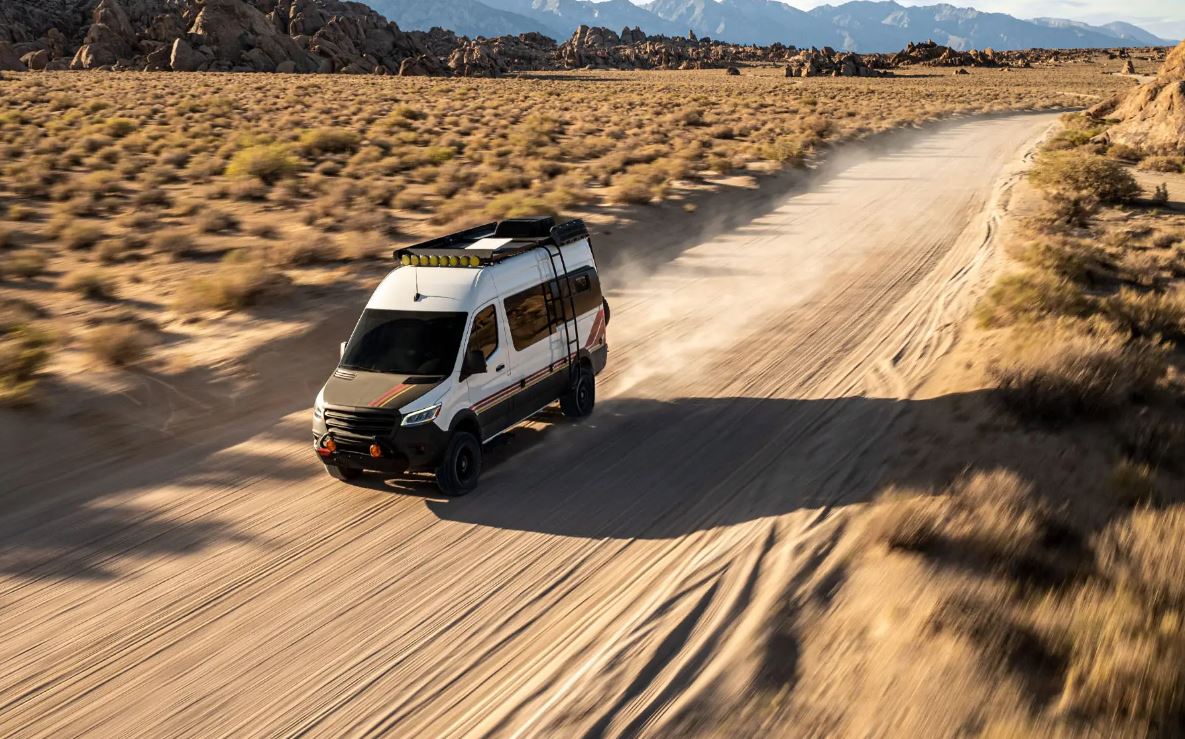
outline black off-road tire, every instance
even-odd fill
[[[595,384],[595,375],[588,366],[581,366],[573,387],[560,399],[561,410],[564,415],[571,418],[583,418],[592,414],[595,404],[596,393]]]
[[[457,431],[451,436],[442,460],[436,471],[436,483],[441,492],[448,497],[460,497],[473,491],[477,486],[482,466],[482,453],[480,441],[471,432]]]
[[[360,477],[363,473],[361,468],[347,466],[343,467],[335,465],[325,464],[326,470],[329,475],[339,480],[347,482],[355,480]]]

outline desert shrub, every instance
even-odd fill
[[[426,203],[426,195],[416,190],[404,189],[395,194],[392,200],[392,206],[397,209],[402,210],[418,210],[424,207]]]
[[[520,192],[512,192],[503,194],[493,198],[489,201],[483,211],[490,219],[517,218],[540,216],[557,216],[550,202],[535,194]]]
[[[299,171],[299,164],[286,147],[278,144],[267,144],[247,147],[235,153],[226,166],[225,175],[232,177],[251,177],[256,178],[267,184],[272,184]]]
[[[1138,342],[1125,344],[1112,337],[1081,336],[1054,336],[1025,352],[1009,364],[992,372],[999,388],[997,394],[1004,407],[1023,419],[1055,423],[1106,417],[1135,398],[1151,391],[1165,372],[1166,360],[1163,351],[1154,345]]]
[[[357,147],[361,138],[356,132],[344,129],[324,127],[307,131],[302,134],[299,141],[302,151],[308,155],[346,153],[354,151]]]
[[[1140,167],[1143,170],[1162,173],[1180,173],[1185,171],[1185,158],[1172,156],[1151,156],[1142,160]]]
[[[274,282],[264,262],[230,253],[213,274],[190,279],[182,284],[174,300],[175,309],[183,312],[201,310],[231,310],[240,309],[254,304]]]
[[[153,235],[150,241],[150,246],[155,252],[171,255],[177,257],[183,257],[190,256],[198,252],[193,234],[179,229],[172,229],[159,232]]]
[[[1159,336],[1175,340],[1185,339],[1185,292],[1166,294],[1139,291],[1125,288],[1115,295],[1108,298],[1103,305],[1105,312],[1116,322],[1127,330],[1131,336],[1139,338]]]
[[[138,126],[137,122],[128,118],[114,117],[106,120],[103,127],[104,133],[109,136],[116,139],[122,138],[128,136],[136,130]]]
[[[27,323],[19,323],[0,317],[0,405],[17,405],[27,401],[36,381],[37,376],[49,359],[50,338],[46,333]]]
[[[199,214],[196,220],[197,229],[202,233],[213,234],[237,229],[239,225],[237,218],[226,212],[214,209],[210,209]]]
[[[17,230],[0,224],[0,251],[13,248],[17,245],[21,233]]]
[[[1098,213],[1100,204],[1098,198],[1091,194],[1055,190],[1043,192],[1042,207],[1033,220],[1036,227],[1042,231],[1052,233],[1064,232],[1068,229],[1089,227],[1093,216]]]
[[[1185,632],[1179,623],[1185,607],[1185,539],[1179,533],[1185,529],[1185,507],[1175,506],[1163,510],[1141,509],[1111,524],[1100,536],[1095,548],[1099,568],[1113,584],[1112,588],[1099,584],[1082,589],[1075,598],[1071,623],[1067,630],[1071,646],[1070,661],[1061,703],[1066,708],[1087,716],[1124,717],[1166,726],[1178,726],[1185,711]]]
[[[761,146],[758,151],[763,158],[779,162],[800,165],[805,159],[805,152],[800,141],[793,137],[783,136]]]
[[[66,275],[61,282],[61,287],[66,290],[77,293],[86,298],[96,300],[104,300],[111,299],[114,295],[114,283],[112,279],[100,270],[92,269],[80,269]]]
[[[1139,163],[1144,157],[1144,153],[1136,147],[1125,144],[1114,144],[1107,148],[1107,156],[1127,162],[1132,163]]]
[[[103,325],[91,330],[85,337],[84,341],[87,351],[105,363],[114,366],[127,366],[137,363],[143,359],[147,353],[150,343],[149,338],[145,331],[137,325],[129,323],[118,323]]]
[[[91,248],[105,236],[103,229],[99,226],[87,223],[73,223],[62,230],[58,237],[63,246],[69,249],[82,249]]]
[[[1075,152],[1048,152],[1041,155],[1029,174],[1030,180],[1038,187],[1045,190],[1057,190],[1090,195],[1103,202],[1127,202],[1139,196],[1140,188],[1130,173],[1120,164],[1100,156]]]
[[[1185,421],[1171,416],[1159,416],[1148,414],[1137,414],[1120,425],[1118,429],[1119,440],[1123,452],[1134,461],[1155,467],[1180,470],[1185,463]]]
[[[1116,276],[1116,266],[1106,251],[1089,242],[1068,240],[1044,240],[1031,243],[1015,251],[1015,255],[1019,260],[1036,269],[1080,285],[1092,286],[1104,281],[1113,280]]]
[[[938,538],[943,520],[950,515],[950,498],[893,487],[883,492],[878,499],[866,531],[871,541],[882,543],[895,550],[921,552],[932,546]]]
[[[340,250],[336,243],[326,236],[314,234],[296,238],[284,244],[276,245],[270,252],[272,258],[276,263],[289,266],[308,266],[328,263],[338,260],[341,256]]]
[[[13,278],[28,279],[44,274],[48,264],[48,257],[42,252],[30,249],[5,252],[0,255],[0,279],[9,279]]]
[[[1169,200],[1169,194],[1167,184],[1163,183],[1155,186],[1153,193],[1150,200],[1153,204],[1162,205],[1167,204]]]
[[[1062,514],[1036,496],[1033,486],[1011,471],[998,469],[969,474],[956,481],[945,495],[929,495],[892,488],[878,499],[866,531],[867,536],[894,549],[912,552],[948,561],[957,560],[1021,581],[1052,583],[1066,581],[1081,565],[1080,538]]]
[[[662,186],[651,183],[643,176],[636,174],[631,174],[615,179],[614,184],[609,193],[609,200],[614,203],[643,205],[651,203],[655,198],[660,196],[663,190]]]
[[[1121,459],[1112,470],[1110,484],[1118,502],[1126,506],[1133,507],[1152,503],[1156,498],[1156,475],[1154,470],[1147,464],[1127,459]]]
[[[990,289],[985,297],[976,307],[976,315],[981,325],[992,328],[1049,317],[1085,315],[1094,304],[1081,287],[1065,277],[1040,271],[1023,271],[1004,275]]]

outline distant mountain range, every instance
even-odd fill
[[[1118,22],[1100,26],[1054,18],[1019,19],[1002,13],[989,13],[950,5],[904,6],[890,0],[882,2],[860,0],[803,11],[776,0],[653,0],[641,5],[623,0],[369,0],[368,4],[406,30],[428,30],[435,25],[470,37],[539,32],[563,41],[581,25],[602,26],[616,30],[637,26],[651,35],[684,35],[689,32],[725,41],[766,45],[777,42],[800,47],[825,46],[867,52],[898,51],[911,41],[932,40],[962,51],[974,48],[1015,49],[1174,45],[1175,40],[1163,39],[1136,26]]]

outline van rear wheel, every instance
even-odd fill
[[[580,367],[578,375],[574,385],[561,399],[561,411],[565,416],[573,418],[583,418],[592,414],[595,403],[595,376],[590,367],[585,365]]]
[[[445,496],[458,497],[470,493],[476,488],[482,465],[481,445],[476,436],[466,431],[457,431],[451,437],[445,451],[444,457],[436,471],[436,481],[438,487]]]

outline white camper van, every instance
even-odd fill
[[[595,400],[595,378],[607,362],[606,329],[609,317],[586,227],[579,219],[556,226],[550,217],[494,222],[394,252],[398,265],[372,294],[348,342],[342,344],[340,364],[316,397],[313,422],[314,448],[331,476],[350,481],[368,470],[393,475],[406,471],[435,473],[438,486],[446,495],[462,495],[474,489],[481,471],[482,444],[558,400],[565,416],[582,417],[591,414]]]

